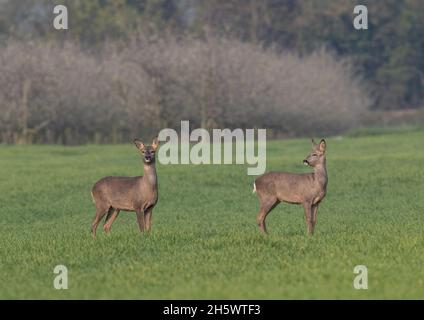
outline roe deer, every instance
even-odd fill
[[[309,165],[314,169],[314,173],[295,174],[297,173],[272,172],[266,173],[256,179],[254,183],[254,193],[256,192],[258,196],[260,204],[260,211],[257,217],[257,223],[261,231],[267,234],[265,221],[267,214],[281,202],[296,204],[302,204],[304,209],[308,233],[312,236],[317,220],[317,212],[319,204],[326,194],[326,189],[328,181],[326,167],[326,143],[323,138],[317,145],[312,138],[312,151],[303,162],[305,165]]]
[[[107,212],[104,227],[104,232],[109,233],[112,225],[121,210],[128,211],[135,211],[140,231],[150,230],[152,221],[152,211],[158,200],[158,191],[157,176],[155,166],[155,153],[159,143],[157,137],[151,145],[146,145],[138,139],[134,139],[134,143],[141,153],[144,164],[144,176],[130,177],[104,177],[94,184],[91,194],[96,207],[96,214],[92,224],[91,232],[94,238],[96,237],[96,231],[98,224]]]

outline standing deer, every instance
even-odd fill
[[[148,231],[151,229],[152,217],[152,211],[158,200],[158,187],[156,170],[155,165],[155,153],[159,144],[157,137],[151,145],[146,145],[138,139],[134,139],[134,143],[141,153],[144,164],[144,176],[130,177],[104,177],[94,184],[91,194],[96,207],[96,214],[92,224],[91,232],[94,238],[96,237],[96,231],[98,224],[107,213],[104,225],[104,232],[109,233],[112,225],[121,210],[128,211],[135,211],[140,231]]]
[[[317,212],[319,204],[325,196],[328,181],[326,167],[326,143],[323,138],[317,145],[312,138],[312,151],[303,162],[305,165],[309,165],[314,169],[314,173],[295,174],[297,173],[272,172],[266,173],[255,180],[253,192],[258,194],[260,205],[260,211],[257,216],[257,223],[262,233],[267,234],[265,220],[270,211],[276,207],[281,202],[296,204],[302,204],[304,210],[308,233],[312,236],[317,220]]]

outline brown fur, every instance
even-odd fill
[[[96,214],[92,223],[92,234],[95,238],[97,226],[103,217],[107,214],[104,226],[104,232],[109,233],[112,225],[121,210],[136,212],[137,219],[139,226],[141,232],[151,230],[152,216],[152,211],[158,200],[158,195],[157,178],[155,164],[155,153],[158,146],[158,141],[156,138],[151,146],[147,146],[139,140],[135,138],[134,143],[142,154],[144,165],[144,176],[130,177],[105,177],[96,182],[91,190],[91,194],[96,207]]]
[[[270,211],[274,208],[281,202],[296,204],[302,204],[304,210],[308,233],[312,235],[317,221],[317,212],[319,204],[325,196],[328,181],[326,167],[326,143],[323,139],[318,145],[312,140],[313,147],[312,151],[304,161],[304,164],[312,166],[315,172],[302,174],[278,172],[272,172],[266,173],[255,180],[253,191],[257,193],[260,204],[260,211],[257,216],[257,222],[260,229],[263,233],[266,233],[266,227],[265,220]]]

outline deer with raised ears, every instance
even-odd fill
[[[303,173],[299,174],[295,173],[273,172],[266,173],[255,180],[253,193],[257,193],[260,204],[260,210],[257,216],[257,223],[261,231],[267,234],[265,220],[270,211],[276,207],[280,202],[284,202],[294,204],[301,204],[304,210],[308,233],[312,236],[317,220],[317,216],[318,206],[326,194],[327,182],[328,182],[326,166],[326,143],[323,138],[318,145],[312,138],[312,151],[303,162],[304,164],[313,167],[314,173]]]
[[[94,239],[96,236],[96,230],[99,223],[105,215],[104,232],[109,233],[112,225],[121,210],[126,211],[132,211],[136,213],[139,228],[141,232],[150,230],[152,222],[152,211],[158,200],[158,184],[155,163],[155,153],[159,144],[157,137],[151,145],[145,145],[140,139],[134,139],[134,143],[141,153],[144,165],[144,176],[130,177],[109,176],[101,179],[92,186],[91,194],[96,207],[96,213],[92,225],[91,231]]]

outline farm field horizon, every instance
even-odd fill
[[[159,186],[159,201],[153,211],[153,226],[150,234],[140,234],[134,212],[122,212],[113,225],[111,237],[105,234],[100,223],[95,241],[91,236],[89,227],[96,211],[89,192],[92,185],[102,177],[111,175],[134,176],[143,174],[142,158],[132,143],[116,145],[57,146],[53,145],[11,146],[0,144],[0,299],[424,299],[424,147],[424,129],[356,137],[347,136],[326,138],[328,146],[327,155],[328,184],[327,195],[318,210],[318,221],[313,238],[307,235],[303,207],[296,205],[280,204],[267,217],[268,236],[261,235],[256,224],[259,203],[256,195],[252,194],[252,184],[256,177],[246,175],[248,165],[162,165],[156,161]],[[301,163],[311,148],[310,139],[267,140],[267,171],[312,172]],[[57,290],[53,288],[54,268],[57,264],[68,267],[69,290]],[[368,267],[368,290],[357,290],[353,288],[354,268],[357,264]]]

